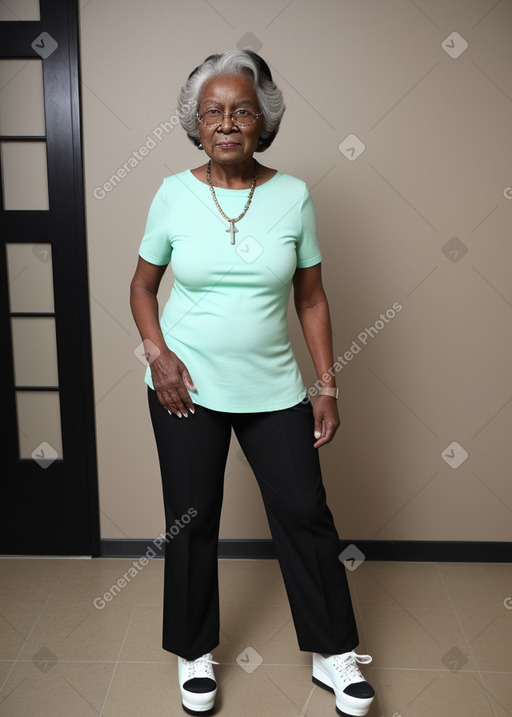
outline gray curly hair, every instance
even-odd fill
[[[211,55],[190,74],[179,95],[177,111],[182,125],[191,141],[201,149],[198,126],[197,112],[203,86],[211,79],[223,75],[248,76],[253,80],[255,89],[264,119],[264,125],[256,151],[263,151],[269,147],[277,134],[285,108],[282,92],[273,81],[270,69],[267,64],[259,55],[249,50],[234,50],[221,54]]]

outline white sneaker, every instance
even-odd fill
[[[368,655],[358,655],[352,651],[345,653],[325,658],[320,654],[313,652],[313,675],[312,679],[315,684],[334,693],[336,698],[336,712],[344,717],[360,717],[367,714],[375,694],[373,688],[364,679],[356,663],[369,664],[373,659]]]
[[[178,674],[182,700],[182,706],[185,712],[192,715],[208,715],[212,713],[217,689],[213,668],[213,664],[220,664],[212,660],[212,655],[208,653],[192,662],[178,656]]]

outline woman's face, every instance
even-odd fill
[[[261,115],[254,124],[244,127],[239,127],[231,121],[230,116],[225,116],[219,126],[209,127],[198,121],[200,140],[207,155],[213,160],[221,164],[233,164],[241,162],[252,156],[258,144],[260,133],[263,128],[264,119]],[[253,83],[249,77],[227,75],[214,78],[204,85],[198,109],[200,115],[208,109],[214,108],[226,115],[240,109],[246,109],[257,115],[260,111],[255,89]]]

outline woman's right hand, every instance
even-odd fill
[[[158,356],[150,363],[153,385],[161,405],[170,412],[180,418],[184,416],[188,417],[189,412],[194,413],[194,405],[188,391],[196,388],[185,364],[171,350],[167,349],[160,352]]]
[[[130,286],[130,303],[136,324],[143,341],[146,359],[150,366],[154,387],[160,402],[169,412],[179,417],[188,417],[188,412],[194,412],[194,405],[188,391],[196,389],[185,365],[165,344],[160,328],[157,295],[160,283],[166,269],[165,265],[153,265],[139,256],[136,270]]]

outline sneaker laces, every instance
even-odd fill
[[[212,665],[218,665],[219,663],[213,660],[210,652],[192,661],[190,661],[183,658],[183,662],[187,667],[187,676],[186,680],[197,678],[207,678],[214,679],[213,669]]]
[[[364,682],[365,680],[358,667],[358,664],[368,664],[372,661],[372,657],[369,655],[359,655],[352,651],[351,652],[333,656],[333,665],[343,680],[347,684],[352,684],[356,682]]]

